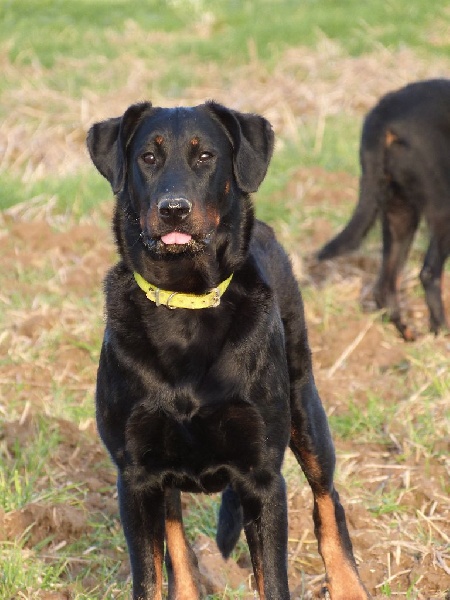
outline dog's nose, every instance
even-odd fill
[[[192,207],[192,203],[187,198],[181,197],[169,197],[161,199],[158,203],[158,211],[161,218],[165,221],[175,224],[181,221],[187,217],[191,211]]]

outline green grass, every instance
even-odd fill
[[[44,67],[51,68],[61,56],[84,58],[98,53],[110,59],[119,56],[124,48],[108,38],[110,32],[123,33],[130,18],[148,35],[148,43],[144,45],[140,43],[133,48],[140,56],[151,58],[163,49],[168,60],[190,55],[195,60],[210,60],[225,64],[246,62],[249,57],[249,39],[254,43],[259,58],[271,65],[284,49],[297,44],[313,46],[321,34],[338,41],[352,54],[360,54],[371,50],[379,44],[395,49],[405,44],[435,53],[437,49],[424,36],[427,26],[438,20],[449,21],[444,5],[420,0],[413,3],[403,0],[367,4],[352,0],[337,3],[333,0],[308,0],[300,3],[295,0],[227,0],[214,4],[201,0],[146,0],[139,2],[132,0],[80,0],[70,3],[60,0],[5,0],[0,18],[0,40],[8,40],[9,56],[13,62],[25,63],[37,58]],[[181,33],[181,39],[169,45],[152,41],[152,33]],[[204,39],[191,30],[194,24],[201,28],[206,17],[211,22],[212,34]],[[440,52],[450,51],[448,43]]]
[[[178,31],[186,25],[181,14],[172,8],[169,3],[158,0],[140,2],[124,0],[79,0],[68,3],[63,0],[6,0],[3,4],[0,23],[0,38],[9,40],[9,56],[12,61],[21,64],[27,64],[36,57],[45,68],[52,68],[59,57],[85,58],[90,55],[99,53],[107,58],[114,58],[120,55],[122,48],[108,40],[108,33],[113,30],[119,34],[124,31],[127,19],[134,19],[145,31]],[[187,11],[183,16],[188,16]]]
[[[31,560],[28,553],[23,550],[19,541],[15,544],[0,544],[0,560],[2,564],[2,575],[0,578],[0,597],[8,600],[17,597],[18,592],[22,594],[34,588],[38,584],[41,590],[53,590],[58,588],[65,566],[64,560],[57,564],[48,564],[46,561],[37,559]]]
[[[330,415],[330,424],[332,429],[336,435],[343,439],[357,441],[382,442],[387,443],[386,434],[386,426],[392,417],[395,407],[386,405],[381,398],[369,390],[367,393],[367,401],[365,406],[360,402],[350,401],[345,413],[338,415]]]
[[[59,0],[16,0],[5,2],[0,13],[0,45],[15,68],[6,70],[0,84],[0,94],[16,89],[26,78],[38,91],[43,84],[54,92],[81,99],[85,90],[112,91],[128,77],[128,56],[140,57],[150,69],[155,65],[157,75],[150,87],[171,98],[182,96],[183,90],[204,78],[202,65],[210,61],[223,66],[224,74],[249,60],[249,43],[254,44],[258,58],[269,71],[275,67],[285,49],[298,45],[315,46],[321,35],[338,41],[343,50],[355,55],[377,48],[380,44],[394,50],[406,45],[426,53],[446,52],[447,48],[428,43],[424,32],[435,23],[449,22],[450,17],[437,2],[432,7],[424,0],[412,4],[406,0],[368,5],[354,0],[338,3],[332,0],[298,2],[294,0],[226,1],[212,5],[203,0],[101,1],[80,0],[70,3]],[[269,205],[272,191],[283,188],[294,165],[319,165],[328,170],[343,170],[356,175],[359,171],[357,156],[360,120],[340,115],[326,118],[322,135],[315,119],[302,123],[297,141],[281,140],[266,180],[258,196],[260,216],[273,220],[277,208]],[[0,210],[42,194],[48,197],[57,196],[60,211],[68,210],[78,216],[93,208],[98,201],[111,196],[107,185],[92,169],[72,175],[24,183],[19,174],[0,171]],[[195,33],[206,27],[201,19],[211,23],[211,32],[203,37]],[[63,108],[51,97],[52,114],[58,115]],[[0,117],[7,117],[9,110],[6,103],[0,110]]]
[[[17,204],[40,198],[43,205],[55,198],[57,211],[74,217],[78,219],[98,207],[100,203],[106,200],[113,202],[112,192],[108,183],[103,178],[98,176],[97,172],[91,169],[71,176],[59,177],[50,177],[25,184],[18,179],[7,174],[1,174],[0,179],[2,186],[0,197],[0,210],[4,210]]]
[[[21,508],[30,502],[45,501],[51,500],[52,502],[59,503],[67,502],[72,486],[68,485],[52,490],[41,490],[37,483],[49,477],[49,459],[61,440],[60,432],[47,419],[40,417],[35,424],[35,435],[30,437],[24,448],[18,439],[9,450],[0,447],[0,454],[2,458],[3,467],[0,473],[0,507],[7,511],[16,510]]]

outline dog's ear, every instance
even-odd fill
[[[126,149],[144,113],[151,109],[151,103],[145,102],[130,106],[122,117],[113,118],[94,124],[90,129],[87,136],[87,145],[92,161],[101,174],[110,182],[115,195],[123,189],[126,173]]]
[[[244,192],[255,192],[265,177],[274,147],[274,134],[271,124],[264,118],[258,115],[249,113],[242,113],[227,108],[215,102],[208,102],[207,105],[225,129],[232,143],[234,152],[234,170],[237,183]]]

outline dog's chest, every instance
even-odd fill
[[[265,428],[260,414],[254,407],[243,402],[230,402],[212,406],[207,406],[198,410],[192,416],[182,418],[165,410],[136,410],[129,421],[126,434],[126,445],[134,466],[141,472],[146,471],[149,484],[160,486],[175,485],[181,489],[192,490],[215,491],[223,488],[233,473],[247,473],[259,467],[263,457]]]

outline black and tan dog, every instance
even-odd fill
[[[314,383],[301,297],[287,257],[270,228],[255,219],[249,193],[256,190],[265,176],[273,149],[273,134],[270,124],[260,116],[236,112],[212,102],[193,108],[157,108],[148,103],[132,105],[123,116],[93,125],[87,139],[92,162],[109,181],[117,198],[113,227],[121,260],[106,276],[107,320],[97,379],[97,419],[100,434],[118,469],[118,494],[122,522],[130,554],[135,600],[161,599],[164,542],[171,600],[197,600],[201,594],[196,560],[183,530],[180,491],[213,493],[223,491],[216,541],[225,557],[230,554],[243,526],[247,537],[259,595],[266,600],[289,599],[287,575],[287,510],[285,484],[280,472],[286,448],[289,444],[303,469],[314,493],[314,526],[326,569],[325,593],[333,600],[362,600],[368,597],[358,576],[343,510],[333,484],[335,457],[326,417]]]
[[[406,325],[401,317],[397,293],[398,276],[406,260],[421,217],[425,218],[430,231],[430,239],[420,276],[429,310],[431,331],[437,334],[439,330],[448,331],[441,290],[444,264],[450,253],[450,80],[435,79],[413,83],[386,95],[366,116],[362,132],[360,154],[361,170],[359,201],[349,222],[342,232],[324,246],[318,253],[319,260],[332,258],[357,248],[380,214],[382,223],[383,243],[382,267],[374,292],[375,300],[379,308],[386,308],[388,316],[406,340],[413,340],[416,334]]]

